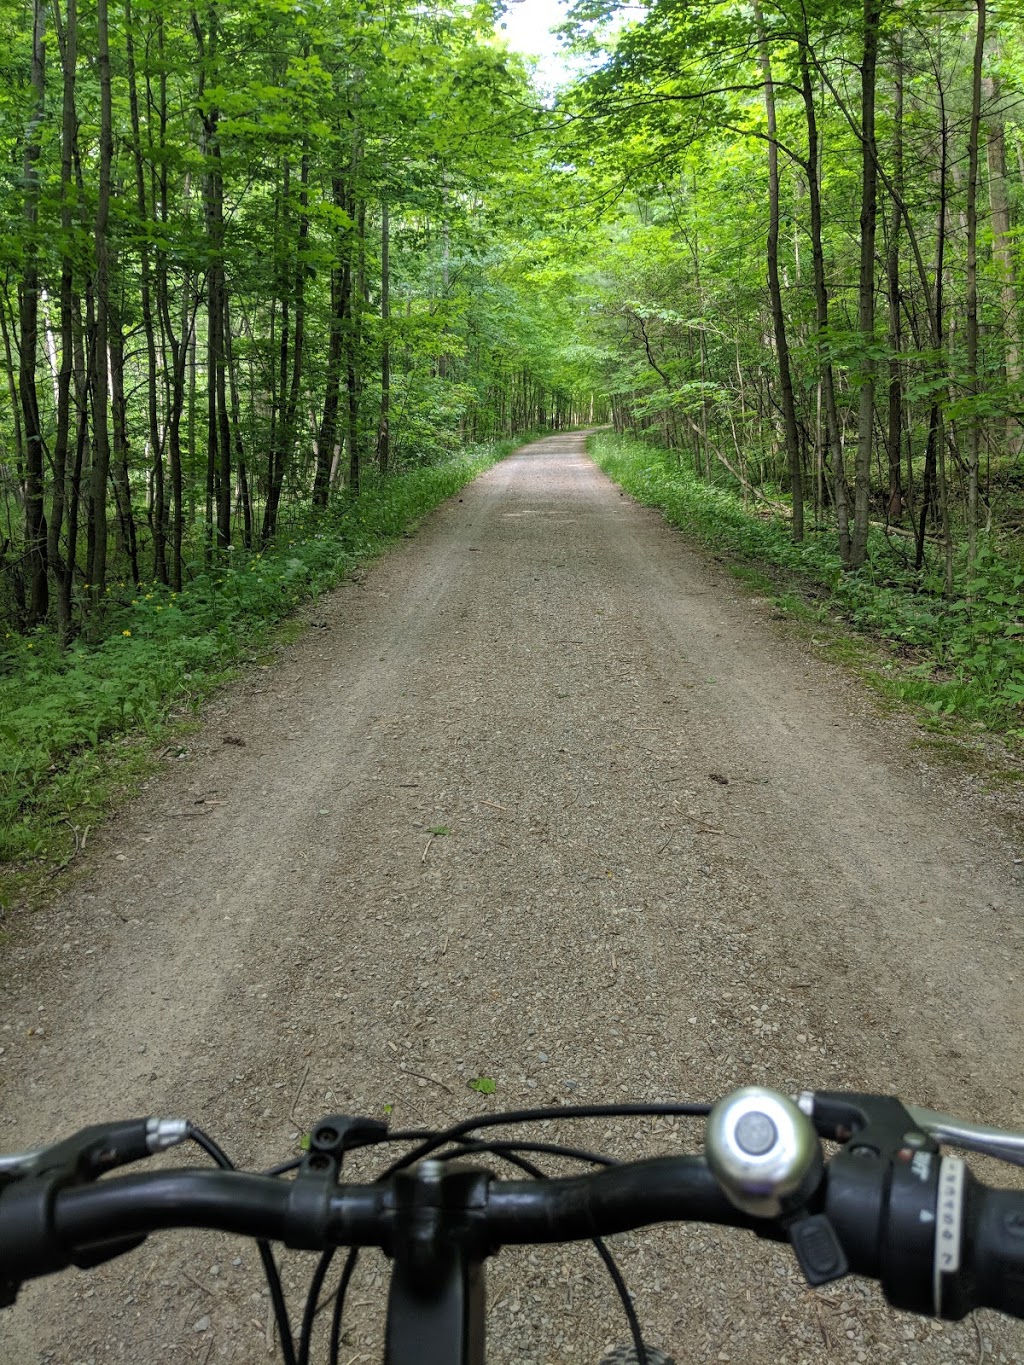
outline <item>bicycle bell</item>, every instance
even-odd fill
[[[705,1139],[705,1154],[709,1166],[727,1197],[737,1208],[754,1216],[771,1218],[802,1207],[820,1183],[824,1169],[819,1139],[808,1117],[788,1098],[768,1088],[752,1086],[741,1088],[716,1103],[708,1118]]]

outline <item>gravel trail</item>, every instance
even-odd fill
[[[1023,1126],[1021,856],[980,785],[924,766],[907,720],[883,720],[861,687],[772,620],[770,606],[739,594],[730,575],[617,490],[585,457],[582,435],[537,441],[490,471],[427,520],[421,532],[305,613],[311,627],[276,666],[252,672],[211,706],[196,740],[95,842],[71,890],[22,924],[0,952],[0,1151],[58,1138],[85,1122],[140,1113],[184,1113],[207,1128],[241,1164],[265,1164],[293,1154],[297,1135],[323,1112],[393,1112],[401,1126],[446,1122],[481,1108],[634,1098],[714,1098],[740,1083],[885,1090],[968,1117]],[[811,1294],[784,1252],[741,1234],[690,1228],[615,1239],[650,1339],[684,1362],[1024,1362],[1024,1327],[990,1315],[946,1327],[888,1312],[875,1289],[854,1280]],[[268,1304],[252,1247],[225,1238],[176,1233],[101,1271],[33,1284],[0,1320],[2,1365],[268,1362]],[[627,1332],[598,1260],[588,1247],[502,1253],[491,1268],[492,1359],[502,1365],[590,1362]],[[698,1148],[697,1129],[646,1121],[593,1127],[583,1137],[620,1155]],[[357,1282],[344,1362],[377,1361],[383,1264],[371,1258]],[[305,1283],[310,1263],[297,1255],[286,1263],[286,1284]],[[466,1088],[476,1075],[496,1080],[490,1099]]]

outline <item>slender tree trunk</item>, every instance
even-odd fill
[[[349,458],[349,489],[357,497],[360,491],[362,458],[359,418],[361,379],[359,369],[363,304],[365,245],[365,203],[360,202],[356,213],[355,258],[346,333],[346,375]],[[361,154],[361,147],[358,156],[354,156],[355,167]]]
[[[1006,379],[1012,387],[1018,385],[1021,378],[1019,338],[1018,292],[1014,262],[1012,228],[1007,187],[1004,122],[998,107],[1000,92],[997,78],[991,77],[982,81],[985,98],[990,108],[986,121],[986,151],[992,235],[992,252],[998,278],[1004,343],[1004,362]],[[1020,430],[1017,417],[1009,412],[1005,426],[1007,447],[1016,454],[1020,447]],[[990,50],[998,51],[989,28]]]
[[[168,567],[167,580],[174,591],[181,591],[183,573],[182,552],[184,525],[183,487],[180,428],[184,409],[191,326],[189,302],[192,272],[185,270],[181,285],[180,332],[176,335],[172,319],[166,250],[159,248],[155,251],[154,284],[160,331],[169,491],[165,501],[166,542],[168,549]],[[168,222],[170,193],[167,155],[168,98],[165,54],[165,35],[163,18],[159,13],[154,16],[160,76],[155,104],[158,139],[152,179],[153,218],[164,226]],[[183,184],[184,217],[190,217],[190,177],[186,173]]]
[[[67,500],[68,460],[70,445],[72,385],[74,360],[74,271],[71,240],[72,218],[73,156],[78,124],[75,103],[77,55],[77,0],[67,0],[66,16],[61,29],[58,7],[55,2],[55,13],[60,31],[63,96],[61,135],[61,216],[60,365],[57,377],[57,422],[53,456],[53,484],[49,522],[48,561],[56,582],[56,610],[58,638],[63,645],[69,641],[72,631],[72,596],[74,561],[63,557],[61,541]]]
[[[936,399],[931,407],[922,499],[919,517],[915,566],[919,569],[923,566],[927,520],[934,508],[934,501],[937,497],[941,537],[944,553],[947,594],[952,589],[952,544],[950,532],[946,474],[945,419],[942,401]],[[929,318],[936,377],[945,374],[944,307],[945,252],[948,216],[949,148],[949,128],[944,91],[940,81],[937,88],[940,117],[939,201],[937,214],[933,303]]]
[[[24,475],[25,553],[28,584],[27,622],[31,626],[44,619],[48,611],[47,534],[44,500],[43,438],[36,383],[40,283],[37,234],[40,187],[39,163],[45,108],[45,0],[34,0],[33,15],[31,80],[34,104],[25,135],[23,167],[26,240],[25,259],[19,287],[19,392],[24,435],[25,463]]]
[[[308,199],[309,157],[307,144],[304,140],[300,169],[299,222],[297,238],[294,284],[294,328],[291,377],[284,419],[284,435],[283,447],[289,456],[294,449],[305,344],[305,285],[307,265],[306,253],[309,231]]]
[[[442,309],[446,309],[447,301],[450,285],[450,227],[448,215],[448,171],[446,167],[441,168],[441,297],[440,301]],[[446,348],[437,357],[436,373],[439,378],[444,379],[448,377],[449,359]]]
[[[113,460],[111,475],[118,521],[118,551],[128,558],[133,582],[140,582],[136,529],[132,512],[128,458],[127,408],[124,379],[125,360],[124,339],[119,307],[112,302],[110,306],[109,349]]]
[[[206,349],[207,409],[207,448],[205,490],[205,561],[207,568],[211,565],[213,557],[214,526],[217,506],[218,424],[216,375],[219,346],[220,306],[216,266],[211,262],[207,274],[207,345]],[[208,219],[208,241],[210,224]]]
[[[217,0],[209,0],[205,32],[196,12],[192,11],[191,22],[197,50],[198,66],[197,97],[202,131],[204,219],[209,257],[206,286],[207,314],[207,366],[206,563],[211,563],[215,529],[217,549],[224,550],[230,545],[231,504],[232,500],[229,421],[226,399],[224,329],[226,284],[224,243],[223,184],[219,138],[220,110],[207,95],[208,77],[218,81],[219,30]]]
[[[77,417],[75,451],[70,481],[67,523],[67,559],[70,596],[70,586],[77,561],[80,521],[83,504],[83,480],[88,434],[88,408],[89,380],[84,352],[84,329],[79,306],[76,302],[73,312],[71,329]]]
[[[386,196],[382,199],[381,212],[381,287],[380,308],[381,330],[381,363],[380,408],[377,447],[377,459],[381,475],[387,475],[390,457],[390,272],[389,258],[390,242],[388,202]]]
[[[253,545],[253,508],[242,431],[239,390],[236,369],[229,298],[225,295],[224,331],[225,355],[231,405],[231,438],[233,443],[238,484],[238,495],[243,517],[243,545],[249,551]]]
[[[832,476],[834,504],[838,530],[840,558],[844,567],[850,563],[849,499],[843,443],[840,432],[832,362],[828,351],[829,297],[825,275],[819,173],[819,145],[815,106],[808,57],[809,43],[805,41],[800,48],[801,83],[808,134],[808,153],[807,166],[811,227],[812,262],[816,308],[818,361],[825,418],[826,437]]]
[[[967,383],[971,396],[976,400],[979,392],[978,359],[978,329],[977,204],[982,87],[982,68],[985,48],[986,0],[976,0],[977,15],[972,80],[971,116],[970,120],[966,214],[967,218],[967,262],[966,319]],[[967,442],[968,504],[967,510],[968,556],[971,565],[976,560],[978,545],[978,479],[981,437],[981,416],[973,410],[969,419]]]
[[[875,101],[880,0],[863,0],[863,56],[861,68],[861,98],[862,188],[860,222],[861,240],[858,321],[862,348],[858,411],[858,441],[855,478],[854,525],[851,546],[850,567],[859,567],[866,560],[870,504],[876,362],[874,356],[874,324],[875,320],[874,275],[877,214],[877,155],[875,135]]]
[[[166,546],[166,517],[164,479],[163,443],[159,421],[157,348],[153,303],[151,255],[148,241],[144,235],[139,245],[140,259],[140,301],[146,350],[146,399],[148,441],[153,491],[153,511],[152,520],[154,577],[161,582],[167,583]],[[140,224],[149,221],[147,204],[134,43],[134,23],[131,0],[124,0],[125,25],[124,30],[135,183],[135,198]]]
[[[286,236],[287,208],[290,191],[290,162],[287,156],[283,159],[281,192],[276,217],[275,246],[280,265],[278,272],[280,300],[280,338],[277,360],[277,372],[272,401],[267,482],[268,488],[261,535],[261,541],[265,544],[276,534],[278,512],[283,482],[287,435],[285,430],[291,329],[289,299],[290,287],[283,243]]]
[[[97,46],[100,95],[100,127],[96,218],[95,223],[95,316],[92,400],[93,424],[93,463],[91,480],[90,579],[93,602],[98,608],[102,603],[106,585],[108,532],[106,494],[110,456],[108,413],[109,372],[108,367],[110,272],[109,261],[109,219],[112,157],[113,153],[111,73],[107,0],[97,0]]]
[[[899,248],[902,216],[899,203],[894,201],[889,226],[886,263],[889,361],[887,444],[889,479],[887,514],[890,522],[901,522],[903,515],[903,496],[901,451],[902,441],[902,382],[900,364],[902,345],[902,327]],[[901,39],[897,39],[895,54],[895,95],[893,143],[893,182],[901,200],[903,193],[903,121],[904,87]]]
[[[764,83],[764,97],[768,128],[769,186],[770,215],[767,248],[768,272],[784,425],[786,456],[792,504],[792,538],[794,542],[802,541],[804,534],[804,515],[801,458],[789,350],[786,332],[778,257],[780,225],[777,129],[773,79],[767,35],[760,6],[755,4],[754,12],[759,34],[759,51]]]
[[[335,257],[331,277],[331,311],[324,402],[317,442],[317,462],[312,495],[313,507],[323,508],[327,506],[336,451],[347,295],[344,288],[344,262],[348,249],[346,243],[347,230],[337,228],[335,234]],[[345,182],[336,175],[333,180],[333,205],[344,212],[348,203]]]

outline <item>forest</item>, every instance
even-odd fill
[[[3,770],[6,817],[16,820],[62,757],[156,715],[224,650],[179,647],[182,640],[236,635],[243,598],[257,615],[342,572],[352,547],[415,515],[525,433],[593,426],[593,454],[628,490],[719,544],[804,578],[897,648],[929,706],[1019,735],[1024,704],[1024,358],[1020,311],[1024,198],[1024,6],[891,0],[617,4],[578,0],[561,30],[577,76],[550,96],[501,36],[501,3],[231,0],[6,0],[0,8],[0,137],[3,141],[0,261],[0,614],[4,618]]]

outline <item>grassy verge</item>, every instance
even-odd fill
[[[467,451],[445,462],[392,477],[323,515],[295,523],[262,553],[230,552],[225,564],[198,574],[179,595],[158,584],[112,584],[107,600],[104,639],[62,650],[48,631],[6,637],[0,654],[0,910],[70,860],[88,833],[157,762],[157,753],[179,738],[203,699],[249,661],[287,636],[291,624],[284,619],[298,604],[336,586],[355,565],[372,557],[415,525],[420,518],[522,442],[507,441]]]
[[[1019,743],[1024,735],[1024,567],[987,550],[969,572],[963,565],[958,585],[961,596],[945,601],[939,571],[914,572],[901,545],[892,545],[881,531],[872,532],[868,563],[854,574],[841,572],[834,534],[812,531],[801,545],[792,544],[786,523],[748,509],[734,491],[704,482],[670,456],[636,440],[602,433],[590,439],[588,449],[601,468],[639,502],[660,508],[669,522],[734,560],[733,573],[774,601],[781,611],[810,623],[843,623],[861,634],[830,639],[832,653],[856,664],[872,684],[891,697],[918,707],[934,728],[948,728],[959,721],[998,732]],[[884,653],[870,647],[869,640],[884,646]]]

